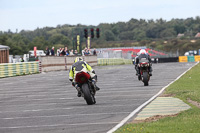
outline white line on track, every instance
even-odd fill
[[[23,92],[15,91],[10,91],[8,92],[0,93],[0,95],[6,96],[4,95],[8,96],[17,95],[25,95],[28,94],[26,95],[33,93],[38,93],[38,91],[27,91]],[[63,92],[64,93],[70,94],[68,93],[72,94],[70,93],[75,93],[75,91],[65,91],[67,90],[59,92],[55,91],[57,92],[53,91],[49,92],[50,91],[46,92],[39,92],[41,96],[42,93],[42,95],[46,94],[50,95],[48,94],[59,95],[60,95],[61,92],[63,96]],[[100,91],[96,93],[113,93],[114,90],[115,94],[117,92],[128,92],[133,91],[133,90],[119,90],[119,88],[115,89],[110,89],[105,92],[106,91]],[[136,92],[141,91],[146,91],[144,90],[134,90],[134,91],[138,91]],[[15,93],[13,94],[8,94],[10,93]]]
[[[6,88],[8,89],[3,88],[5,89],[0,89],[0,91],[10,92],[10,91],[14,92],[13,91],[19,92],[21,91],[22,92],[30,92],[28,91],[27,91],[26,87],[25,89],[22,89],[18,88],[17,91],[16,90],[16,88],[12,89],[14,88]],[[44,87],[43,89],[45,92],[46,91],[50,92],[48,91],[64,91],[69,90],[67,88],[55,89],[48,89],[48,88],[45,90],[44,90]],[[30,87],[28,88],[34,90],[33,93],[34,91],[37,92],[37,88],[39,90],[41,89],[39,89],[34,86],[35,87]],[[70,88],[72,88],[71,85]],[[62,87],[64,86],[59,86]],[[72,90],[74,89],[69,89]],[[56,87],[58,87],[57,85]],[[17,84],[16,83],[16,85],[17,85]]]
[[[24,117],[10,117],[0,118],[1,119],[6,120],[21,119],[28,119],[41,118],[45,118],[58,117],[62,117],[77,116],[93,116],[104,115],[108,115],[123,114],[127,114],[131,112],[113,112],[111,113],[100,113],[86,114],[81,114],[67,115],[54,115],[46,116],[48,115],[44,116],[38,116]]]
[[[16,102],[25,102],[23,101],[28,102],[37,101],[42,101],[57,100],[74,100],[75,101],[80,99],[77,98],[45,98],[41,99],[26,99],[26,101],[24,99],[20,100],[10,100],[5,102],[1,102],[0,100],[0,103],[6,103],[8,106],[9,103]],[[114,99],[114,100],[112,98],[112,101],[124,101],[139,100],[136,98],[131,98],[133,99],[129,98],[131,99],[120,99],[118,100]],[[108,102],[106,101],[104,100],[104,102]]]
[[[22,112],[34,112],[45,111],[60,110],[69,110],[76,109],[87,108],[84,106],[75,106],[77,107],[67,108],[60,108],[46,109],[41,109],[27,110],[22,110],[8,111],[0,111],[0,113],[7,113]],[[130,104],[127,105],[125,104],[121,105],[112,105],[113,108],[116,107],[131,106],[139,106],[135,104],[134,105]],[[99,106],[95,106],[95,108],[110,108],[110,105],[97,105]]]
[[[1,93],[0,96],[8,96],[23,95],[28,95],[32,96],[32,94],[37,93],[39,93],[41,95],[46,95],[44,94],[49,95],[62,95],[60,94],[64,95],[63,94],[75,93],[71,91],[71,92],[66,91],[60,92],[52,92],[54,91],[50,92],[38,92],[40,91],[36,92],[30,92],[32,91],[28,92],[11,92],[7,93],[9,92],[5,93]]]
[[[55,108],[53,109],[41,109],[29,110],[25,110],[11,111],[0,111],[0,113],[8,113],[21,112],[33,112],[46,111],[60,110],[69,110],[74,108]]]
[[[138,112],[152,101],[158,96],[169,86],[181,77],[187,72],[199,63],[198,61],[197,63],[188,69],[179,76],[174,80],[171,82],[166,86],[161,89],[157,94],[152,97],[147,101],[141,105],[136,109],[132,112],[125,118],[119,123],[117,125],[107,132],[108,133],[112,133],[114,132],[122,126],[131,118]]]
[[[24,106],[28,107],[33,106],[38,106],[45,105],[43,106],[56,105],[68,105],[68,103],[64,102],[62,103],[49,103],[35,104],[31,104],[17,105],[10,105],[4,106],[6,105],[0,106],[1,107],[12,107],[10,106],[14,107],[12,106],[22,107],[26,107]],[[124,105],[111,105],[114,106],[126,106]],[[79,102],[70,102],[73,103],[81,103]],[[105,101],[104,103],[106,103]],[[0,112],[1,112],[1,111],[0,110]]]
[[[29,95],[17,96],[13,94],[13,97],[12,98],[23,98],[36,97],[49,97],[49,95]],[[96,96],[99,97],[116,97],[129,96],[133,96],[131,95],[114,95],[116,94],[111,95],[107,96],[109,95],[103,96],[98,96],[98,91]],[[59,96],[62,97],[60,96],[64,97],[68,97],[68,95],[66,94],[51,94],[51,96]],[[10,97],[3,96],[2,98],[10,98]],[[150,94],[143,94],[146,95],[152,95]]]
[[[29,101],[42,101],[55,100],[73,100],[76,98],[45,98],[41,99],[29,99],[27,100],[26,98],[26,102]],[[1,101],[0,102],[1,103],[5,103],[18,102],[24,102],[25,100],[24,99],[20,100],[16,100],[14,99],[15,100],[10,100],[5,102]]]
[[[110,95],[108,96],[96,96],[99,97],[130,97],[134,95]],[[148,96],[153,94],[141,94],[144,96]]]
[[[100,122],[98,123],[81,123],[67,124],[62,124],[48,125],[37,125],[33,126],[35,125],[31,126],[23,126],[9,127],[0,127],[0,129],[15,129],[30,128],[36,128],[49,127],[53,127],[66,126],[64,127],[69,126],[83,126],[87,125],[85,126],[92,125],[105,125],[112,124],[116,124],[119,122]]]

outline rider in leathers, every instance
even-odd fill
[[[136,75],[140,76],[140,67],[138,65],[139,63],[142,58],[146,58],[149,62],[150,66],[149,67],[149,75],[152,76],[152,66],[151,59],[149,55],[150,54],[146,54],[148,53],[143,49],[141,49],[138,56],[135,60],[136,60],[135,63],[136,61],[135,65],[136,73],[137,71]]]
[[[77,73],[82,71],[87,73],[90,74],[92,80],[92,84],[96,90],[100,90],[100,88],[96,86],[97,78],[97,74],[96,76],[95,72],[90,65],[87,64],[87,62],[83,61],[84,60],[80,57],[76,57],[76,58],[73,65],[71,67],[69,71],[69,79],[72,83],[72,85],[76,88],[78,92],[77,96],[80,97],[81,95],[80,89],[77,88],[79,87],[78,84],[74,81],[75,79],[75,77]]]

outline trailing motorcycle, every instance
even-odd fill
[[[144,84],[144,86],[148,86],[150,84],[148,83],[150,79],[149,71],[150,63],[149,62],[146,58],[142,58],[139,63],[138,66],[140,71],[140,75],[138,76],[138,80],[141,80]]]
[[[90,75],[87,73],[82,71],[82,72],[77,73],[75,79],[76,83],[78,84],[78,88],[81,93],[81,96],[84,97],[85,100],[88,105],[91,105],[96,103],[95,96],[96,91],[93,84],[92,85],[92,81]]]

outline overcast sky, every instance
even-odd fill
[[[186,18],[200,16],[200,0],[0,0],[0,31],[6,31],[9,29],[14,32],[18,29],[18,31],[25,30],[33,30],[37,28],[37,27],[42,28],[47,26],[51,27],[55,27],[60,24],[60,25],[67,24],[74,25],[78,24],[93,25],[97,25],[101,23],[116,23],[120,21],[127,22],[132,18],[139,19],[145,19],[147,20],[152,19],[156,20],[162,18],[168,21],[174,18]]]

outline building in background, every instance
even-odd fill
[[[10,47],[4,45],[0,45],[0,63],[9,63],[9,51]]]
[[[200,32],[196,34],[195,37],[196,38],[200,38]]]

